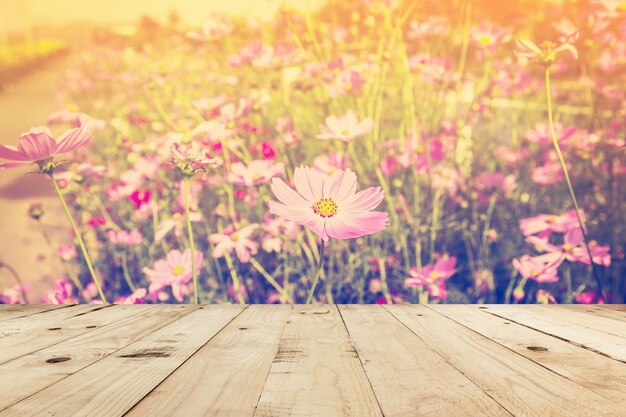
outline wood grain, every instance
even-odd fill
[[[358,306],[346,305],[339,308],[351,338],[385,416],[414,416],[418,415],[439,416],[507,416],[511,415],[505,409],[459,371],[446,362],[443,357],[431,349],[419,338],[380,306]]]
[[[525,306],[524,310],[516,306],[504,305],[483,306],[485,311],[562,339],[574,344],[602,353],[607,356],[626,363],[626,339],[594,328],[586,324],[587,320],[581,319],[577,322],[570,320],[564,321],[566,316],[554,308],[550,314],[546,314],[544,310],[535,309],[536,306]]]
[[[610,360],[596,353],[512,322],[508,320],[487,313],[473,306],[455,305],[433,305],[428,307],[441,314],[524,357],[582,386],[603,396],[616,404],[626,407],[626,364],[616,361]]]
[[[29,304],[25,305],[3,305],[0,311],[0,321],[6,320],[14,318],[19,318],[34,314],[42,313],[53,310],[69,306],[65,305],[38,304]]]
[[[495,342],[424,306],[402,306],[398,305],[385,307],[416,334],[432,349],[439,353],[446,361],[487,392],[514,415],[531,416],[589,416],[588,404],[594,404],[594,411],[599,415],[622,415],[626,410],[617,405],[612,404],[603,397],[551,371]]]
[[[63,416],[73,415],[88,416],[118,416],[124,414],[190,357],[245,308],[237,305],[217,305],[207,309],[199,309],[154,332],[148,336],[97,362],[79,371],[51,386],[0,412],[0,416],[40,416],[44,415]]]
[[[335,306],[295,306],[284,330],[277,353],[274,359],[255,414],[259,417],[282,416],[354,416],[358,417],[383,416],[356,352],[350,340],[341,316]]]
[[[277,351],[280,338],[291,308],[290,306],[266,306],[262,305],[249,307],[183,365],[167,378],[126,415],[130,416],[190,416],[252,416],[264,386],[265,380]],[[223,395],[226,393],[236,393],[236,395]]]
[[[112,323],[32,353],[19,357],[0,366],[0,386],[11,386],[10,390],[0,390],[0,411],[94,363],[166,325],[182,316],[196,310],[197,306],[169,305],[155,306],[147,309],[139,305],[113,306],[117,310],[123,311],[124,315],[118,315],[116,320]]]

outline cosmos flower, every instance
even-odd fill
[[[188,145],[184,145],[180,143],[175,143],[170,147],[171,157],[171,163],[176,167],[186,176],[192,176],[196,173],[201,171],[205,172],[209,169],[218,167],[222,164],[222,160],[219,158],[212,158],[207,150],[199,147],[193,143]]]
[[[294,178],[296,190],[291,189],[284,181],[278,178],[273,178],[272,189],[279,202],[269,201],[270,213],[310,228],[326,242],[330,237],[340,239],[355,238],[381,231],[388,225],[388,214],[383,212],[371,212],[382,202],[384,195],[379,187],[371,187],[356,193],[357,181],[356,174],[349,169],[338,170],[330,176],[322,174],[308,167],[302,166],[295,169]]]
[[[192,267],[191,250],[187,249],[182,253],[177,250],[173,250],[168,253],[164,259],[157,260],[154,264],[152,269],[145,267],[141,270],[147,275],[150,284],[148,291],[151,296],[158,294],[164,288],[171,286],[172,293],[177,301],[182,301],[187,292],[186,284],[192,279]],[[202,251],[195,251],[195,259],[196,273],[200,271],[203,259]]]
[[[436,263],[425,266],[420,270],[413,268],[409,271],[410,276],[405,279],[405,285],[411,287],[425,287],[433,299],[443,299],[447,298],[447,293],[445,289],[445,281],[456,273],[456,268],[457,258],[445,256],[437,260]]]
[[[559,278],[557,273],[558,268],[562,262],[562,258],[553,256],[552,254],[539,255],[541,256],[531,257],[528,255],[524,255],[519,259],[514,259],[512,263],[514,267],[522,277],[536,281],[539,283],[550,283],[557,282]]]
[[[316,139],[329,140],[337,139],[345,142],[349,142],[358,137],[371,132],[373,128],[373,121],[369,118],[359,121],[355,113],[350,111],[340,117],[330,116],[325,119],[326,124],[320,126],[322,130],[321,134],[316,135]]]
[[[213,257],[218,258],[223,257],[225,253],[231,253],[234,249],[241,262],[245,263],[249,262],[251,255],[257,254],[258,248],[258,244],[250,238],[252,234],[259,226],[258,224],[252,224],[236,230],[234,227],[227,228],[224,233],[214,233],[209,236],[210,243],[216,245],[213,250]]]
[[[284,170],[284,164],[281,162],[276,163],[271,160],[252,160],[247,166],[239,162],[231,165],[231,171],[228,177],[228,180],[235,185],[251,187],[267,182],[273,178],[282,174]]]
[[[578,50],[573,44],[579,38],[579,32],[575,31],[569,35],[560,38],[558,43],[550,41],[546,41],[538,45],[532,41],[524,39],[516,41],[516,48],[515,52],[517,56],[533,60],[535,59],[547,65],[553,64],[556,60],[557,54],[568,51],[575,59],[578,59]]]
[[[91,131],[81,128],[76,128],[68,130],[55,140],[48,128],[44,126],[32,127],[28,132],[22,134],[18,140],[17,147],[6,145],[0,145],[0,158],[5,159],[12,162],[0,164],[0,169],[18,167],[32,163],[36,163],[40,167],[40,172],[47,173],[52,171],[56,166],[52,159],[56,155],[70,152],[84,146],[91,139]]]

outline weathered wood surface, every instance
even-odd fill
[[[394,305],[390,306],[340,305],[250,305],[148,305],[84,306],[0,306],[0,416],[419,416],[626,416],[626,309],[621,306]]]

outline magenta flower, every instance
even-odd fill
[[[413,267],[409,272],[410,276],[405,279],[405,285],[412,287],[425,287],[433,299],[444,299],[448,296],[445,287],[445,281],[456,273],[456,268],[457,258],[445,256],[437,260],[435,264],[426,265],[421,271]]]
[[[48,127],[42,126],[31,128],[28,132],[22,134],[18,142],[17,147],[6,145],[0,145],[0,158],[5,159],[12,162],[0,164],[0,169],[17,167],[32,163],[36,163],[39,167],[41,172],[50,172],[55,166],[52,159],[55,155],[70,152],[88,143],[91,137],[91,132],[82,128],[77,128],[71,129],[62,134],[56,141],[53,137]]]
[[[233,227],[227,228],[223,234],[215,233],[210,235],[209,238],[210,243],[216,245],[213,250],[213,257],[218,258],[224,257],[225,253],[230,253],[234,250],[241,262],[246,263],[250,261],[251,255],[255,255],[258,250],[258,243],[250,239],[251,235],[259,226],[258,224],[251,224],[238,230]]]
[[[282,174],[284,170],[284,164],[281,162],[275,163],[271,160],[252,160],[247,166],[242,163],[235,163],[231,165],[231,172],[228,177],[228,179],[232,184],[237,185],[250,187],[267,182],[273,178]]]
[[[328,140],[338,139],[348,143],[359,136],[361,136],[371,132],[373,128],[373,121],[369,118],[359,121],[355,113],[350,111],[340,117],[330,116],[325,119],[326,125],[321,125],[322,133],[315,136],[317,139]]]
[[[514,259],[512,263],[514,267],[522,277],[536,281],[539,283],[550,283],[557,282],[559,278],[557,274],[558,268],[562,262],[562,258],[553,256],[552,254],[539,255],[541,256],[531,257],[528,255],[524,255],[519,259]]]
[[[50,304],[74,304],[78,303],[78,299],[74,294],[74,288],[70,281],[66,279],[60,279],[55,282],[54,290],[49,291],[45,298],[45,303]]]
[[[168,253],[165,258],[155,262],[152,269],[145,267],[142,270],[148,277],[150,284],[148,291],[151,296],[158,294],[164,288],[171,286],[172,293],[178,302],[182,301],[187,292],[187,283],[192,279],[192,265],[191,250],[187,249],[182,253],[177,250],[173,250]],[[196,250],[195,259],[196,273],[200,271],[203,258],[202,252]]]
[[[270,213],[310,228],[326,242],[330,237],[340,239],[355,238],[374,233],[385,229],[388,222],[388,214],[383,212],[372,212],[381,202],[385,196],[379,187],[371,187],[356,193],[357,179],[355,173],[348,169],[344,170],[338,170],[331,176],[324,175],[305,166],[301,166],[294,171],[294,179],[296,190],[291,189],[284,181],[278,178],[273,178],[272,189],[279,202],[269,201]]]

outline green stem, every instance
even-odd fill
[[[550,133],[554,148],[560,163],[569,192],[572,201],[576,212],[577,217],[583,236],[584,242],[590,261],[593,276],[598,287],[599,297],[602,302],[606,301],[603,293],[602,284],[595,267],[591,250],[589,244],[589,240],[585,223],[581,215],[580,210],[570,179],[565,161],[554,129],[552,105],[550,86],[550,67],[547,65],[545,73],[545,83],[547,99],[548,117]]]
[[[194,304],[198,304],[198,284],[195,261],[195,247],[193,234],[193,230],[191,224],[189,205],[189,177],[185,177],[183,181],[184,183],[184,201],[186,221],[189,241],[191,254],[191,262],[193,283],[194,293]]]
[[[250,262],[255,269],[276,289],[279,293],[283,297],[288,301],[292,303],[293,301],[290,296],[283,287],[282,287],[276,281],[263,267],[256,259],[252,258],[251,257]]]
[[[93,281],[98,291],[100,297],[103,303],[108,304],[103,292],[99,281],[97,277],[83,240],[82,236],[75,223],[59,186],[51,171],[49,175],[70,223],[77,239]]]
[[[122,252],[121,254],[122,268],[124,277],[130,289],[133,293],[137,290],[132,281],[128,268],[127,260],[127,256],[125,252]]]
[[[316,287],[318,283],[320,275],[324,265],[324,242],[322,239],[320,246],[320,255],[318,260],[317,271],[314,279],[313,284],[306,301],[306,304],[310,304],[312,301]]]

